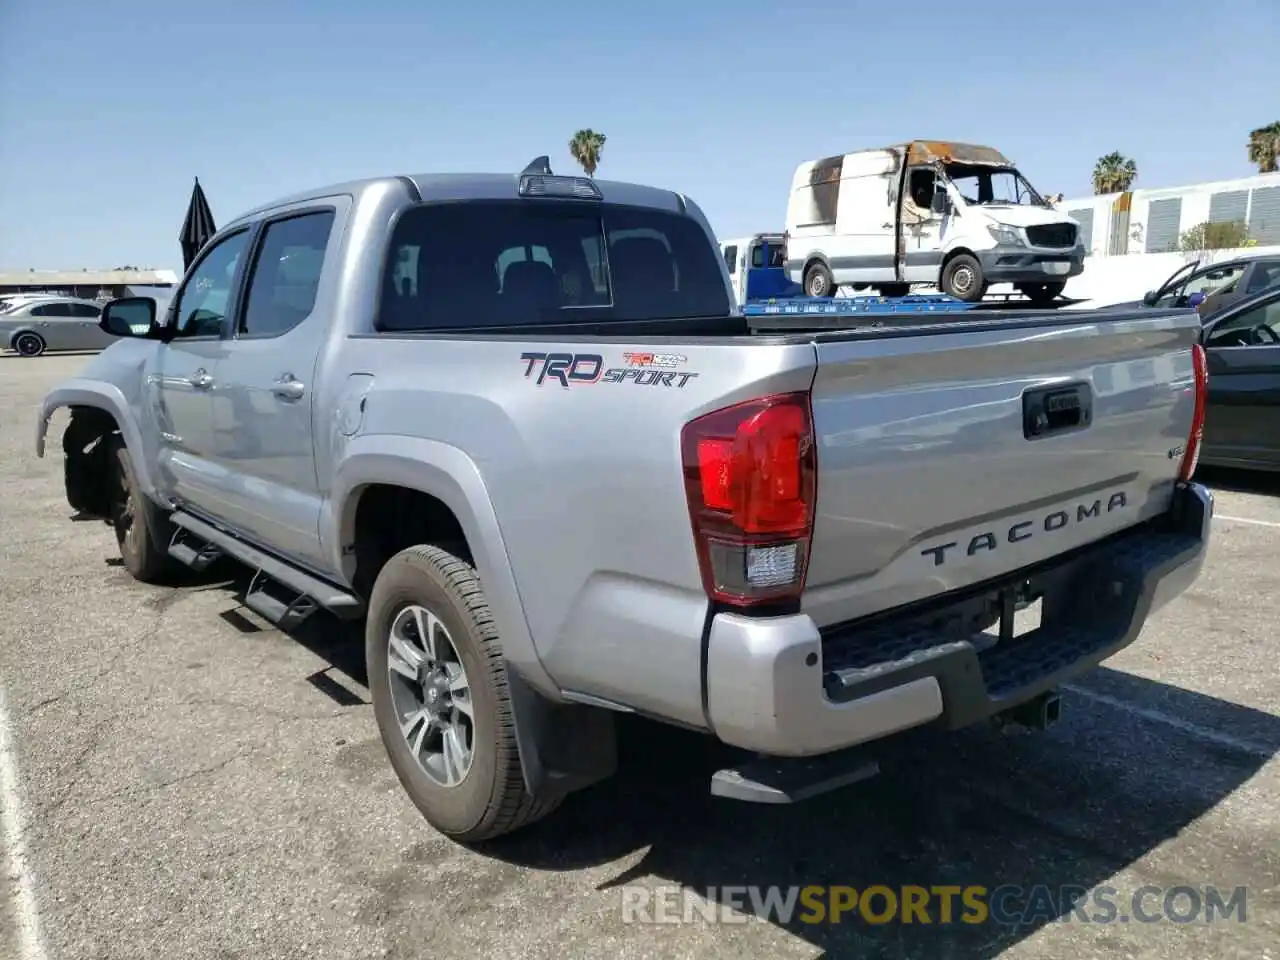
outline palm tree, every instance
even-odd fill
[[[1128,191],[1136,179],[1138,172],[1135,161],[1115,151],[1099,158],[1093,170],[1092,181],[1095,195],[1123,192]]]
[[[593,177],[599,164],[606,139],[605,135],[586,127],[576,132],[569,142],[569,151],[571,155],[582,167],[588,177]]]
[[[1273,122],[1249,132],[1248,155],[1249,162],[1256,164],[1260,173],[1268,173],[1277,172],[1280,159],[1280,122]]]

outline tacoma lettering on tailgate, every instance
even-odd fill
[[[1039,517],[1019,521],[1007,527],[985,531],[972,536],[965,547],[965,554],[970,557],[984,550],[996,551],[1002,542],[1017,543],[1039,535],[1054,533],[1071,525],[1078,525],[1112,512],[1127,507],[1127,496],[1122,490],[1110,494],[1105,500],[1098,498],[1089,503],[1082,502],[1075,505],[1073,510],[1059,509]],[[948,562],[947,551],[954,549],[959,549],[961,545],[957,540],[925,548],[920,551],[922,556],[932,556],[936,567]]]

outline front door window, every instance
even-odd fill
[[[221,337],[229,333],[229,313],[237,275],[249,238],[249,231],[243,230],[221,240],[203,257],[187,280],[174,307],[175,336],[183,338],[205,336]]]

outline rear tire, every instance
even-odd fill
[[[108,462],[115,466],[116,473],[110,499],[110,522],[114,530],[124,567],[138,581],[150,584],[166,584],[182,566],[167,553],[173,529],[167,517],[142,491],[137,481],[130,455],[122,439],[117,435],[108,439],[110,456]],[[156,533],[166,538],[163,543],[157,540]]]
[[[14,339],[13,344],[14,351],[24,357],[32,358],[40,356],[46,350],[46,342],[36,333],[24,332]]]
[[[1019,290],[1032,301],[1034,305],[1041,306],[1049,304],[1061,294],[1065,288],[1065,283],[1057,282],[1049,282],[1045,283],[1029,283],[1020,285]]]
[[[834,295],[835,289],[831,272],[825,264],[820,262],[815,262],[809,266],[804,275],[804,288],[806,295],[813,297],[829,297]]]
[[[979,261],[971,254],[958,254],[944,265],[940,280],[942,292],[966,302],[979,302],[985,294],[988,285]]]
[[[559,805],[560,800],[538,801],[526,791],[501,643],[476,572],[472,566],[439,547],[420,545],[404,549],[389,560],[377,575],[369,601],[365,635],[368,682],[380,734],[397,778],[426,820],[441,833],[461,843],[474,843],[507,834],[543,818]],[[456,688],[461,682],[465,697]]]

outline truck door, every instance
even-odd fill
[[[770,280],[766,266],[766,255],[765,242],[759,238],[754,238],[749,245],[746,258],[745,279],[746,300],[767,298],[772,296]]]
[[[774,298],[793,294],[795,285],[788,278],[785,266],[785,243],[781,239],[769,238],[757,238],[750,244],[746,270],[747,278],[745,286],[749,300]]]
[[[248,531],[292,559],[319,567],[326,561],[320,544],[319,523],[322,501],[316,469],[313,412],[318,371],[317,362],[331,318],[322,303],[321,284],[331,238],[342,233],[332,229],[339,212],[332,206],[312,206],[264,222],[255,245],[249,281],[235,331],[219,369],[217,398],[213,412],[215,481],[218,485],[218,517],[237,529]]]
[[[745,302],[745,271],[738,270],[738,243],[729,243],[721,246],[723,258],[730,276],[730,280],[734,295],[740,305]]]
[[[157,436],[158,466],[154,480],[163,493],[208,512],[217,505],[216,487],[210,480],[213,458],[212,409],[218,373],[231,320],[235,312],[251,230],[244,228],[214,241],[195,262],[172,303],[166,318],[173,331],[171,339],[157,350],[147,370],[145,387],[149,411]]]

